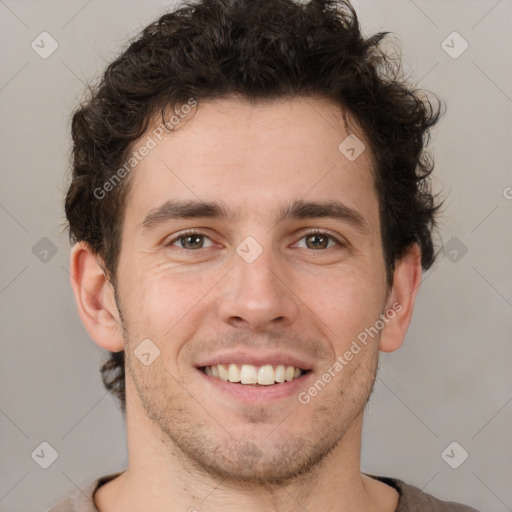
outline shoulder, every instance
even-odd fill
[[[48,509],[47,512],[98,512],[95,506],[92,497],[92,492],[83,495],[82,498],[78,498],[78,495],[71,495],[67,497],[61,501],[57,504]],[[85,492],[83,491],[77,491],[80,492]]]
[[[56,505],[55,505],[46,511],[48,512],[71,512],[75,511],[74,497],[70,496],[65,499],[61,501]]]
[[[98,511],[95,505],[93,496],[97,489],[109,481],[120,475],[122,473],[116,473],[97,478],[87,484],[73,494],[67,497],[46,511],[49,512],[98,512]]]
[[[367,475],[393,487],[399,492],[400,496],[399,504],[396,512],[423,512],[427,510],[430,512],[480,512],[475,509],[466,505],[454,502],[441,500],[431,495],[412,485],[407,484],[401,480],[394,478],[371,475]]]

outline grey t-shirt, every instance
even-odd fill
[[[395,512],[479,512],[473,508],[458,503],[443,501],[438,499],[416,487],[407,484],[400,480],[393,478],[371,475],[367,475],[395,488],[400,493],[399,505]],[[97,479],[89,483],[83,490],[79,490],[75,495],[69,497],[52,508],[46,512],[99,512],[94,503],[93,496],[96,490],[104,484],[118,476],[123,472],[105,476]]]

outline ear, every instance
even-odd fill
[[[385,316],[389,318],[381,332],[380,346],[380,350],[384,352],[391,352],[399,348],[403,342],[412,317],[417,292],[421,282],[422,273],[421,260],[421,251],[419,246],[415,242],[397,262],[393,277],[393,284],[387,298]]]
[[[91,337],[100,347],[112,352],[118,352],[124,349],[123,342],[122,329],[119,314],[115,300],[113,287],[103,270],[101,258],[93,253],[89,245],[84,242],[77,242],[71,250],[70,267],[70,280],[81,320]]]

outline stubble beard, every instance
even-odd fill
[[[319,469],[342,440],[350,427],[362,413],[372,393],[377,370],[378,355],[378,350],[362,358],[350,367],[344,368],[343,372],[350,368],[350,373],[340,374],[307,405],[296,404],[303,418],[303,408],[309,408],[309,415],[301,432],[291,433],[288,428],[294,421],[294,413],[271,414],[267,407],[255,405],[244,410],[243,417],[244,426],[260,424],[268,419],[270,435],[252,438],[235,434],[232,425],[222,423],[222,413],[212,414],[211,406],[202,403],[186,391],[186,383],[180,382],[155,361],[151,372],[127,353],[125,361],[126,377],[131,379],[139,401],[154,427],[154,432],[171,457],[177,457],[184,469],[191,470],[217,481],[237,488],[285,486],[310,475]],[[327,388],[335,386],[336,391]],[[153,371],[160,368],[160,373]]]

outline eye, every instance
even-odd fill
[[[187,250],[196,250],[211,247],[214,245],[208,236],[200,232],[192,230],[189,230],[180,234],[169,241],[165,246],[172,246]],[[302,236],[300,240],[305,240],[305,246],[304,248],[316,250],[327,249],[337,246],[343,247],[345,244],[333,236],[327,233],[317,230],[309,232]],[[209,245],[205,245],[205,241],[209,241]]]
[[[165,246],[173,246],[184,249],[189,250],[193,250],[200,249],[213,246],[210,239],[204,234],[192,230],[183,233],[169,241]],[[204,245],[205,239],[210,240],[210,245]],[[177,242],[179,245],[175,245]]]
[[[332,248],[334,246],[343,246],[345,245],[333,236],[323,232],[315,230],[305,234],[300,240],[306,240],[306,248],[315,250]]]

